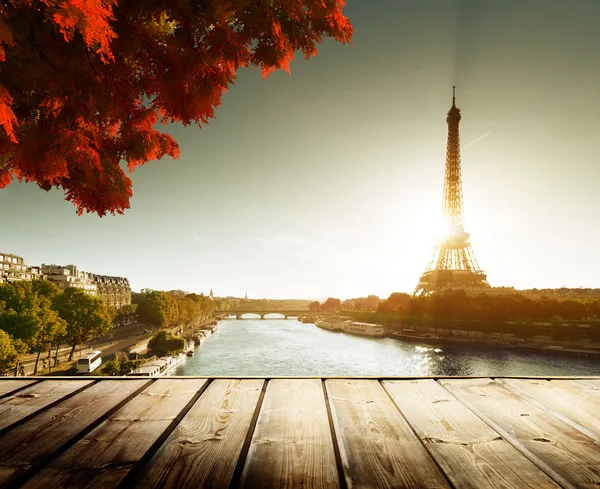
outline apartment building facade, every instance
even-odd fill
[[[97,297],[101,299],[107,307],[118,309],[126,305],[131,305],[131,289],[127,278],[101,275],[91,273],[80,270],[74,265],[66,265],[66,266],[42,264],[42,273],[46,276],[48,280],[54,283],[62,290],[71,287],[78,288],[89,294]]]
[[[79,289],[90,295],[100,298],[106,306],[118,309],[131,303],[131,288],[127,278],[95,274],[81,270],[75,265],[42,264],[41,266],[31,266],[26,264],[23,257],[0,251],[0,284],[22,280],[32,280],[45,279],[53,283],[61,290],[71,287]]]
[[[94,280],[94,275],[90,273],[79,270],[77,266],[73,265],[68,265],[64,266],[52,264],[41,264],[41,270],[46,279],[55,284],[61,290],[71,287],[80,289],[93,296],[97,296],[98,288]]]
[[[106,306],[118,309],[124,306],[131,304],[131,290],[129,282],[127,278],[101,275],[94,275],[94,281],[96,285],[98,296],[102,299]]]
[[[23,257],[17,255],[1,252],[0,253],[0,283],[5,283],[23,280],[34,280],[44,278],[40,268],[35,266],[30,266],[25,263]]]

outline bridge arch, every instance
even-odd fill
[[[257,312],[241,312],[236,314],[236,319],[262,319],[261,314]]]
[[[278,312],[270,312],[268,313],[262,314],[262,319],[287,319],[288,316],[284,313]]]

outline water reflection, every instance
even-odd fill
[[[220,321],[217,331],[196,352],[174,371],[174,375],[245,375],[268,376],[302,375],[311,376],[347,376],[358,375],[396,376],[539,375],[600,375],[600,359],[587,356],[562,357],[554,355],[532,354],[508,350],[479,348],[468,346],[441,346],[437,344],[416,344],[388,338],[370,338],[323,330],[309,324],[303,324],[293,320],[260,320],[249,319]]]

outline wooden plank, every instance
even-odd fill
[[[93,385],[72,397],[48,409],[22,424],[16,427],[0,437],[0,489],[6,487],[9,483],[33,468],[40,463],[54,451],[149,381],[139,380],[132,382],[105,380]]]
[[[556,381],[507,379],[500,381],[501,385],[523,397],[554,416],[559,418],[584,433],[600,443],[600,389],[597,396],[587,394],[584,390],[569,389],[565,383],[570,381]]]
[[[457,380],[442,380],[440,383],[495,430],[527,456],[562,486],[572,488],[597,488],[600,478],[597,468],[600,464],[600,445],[584,434],[504,388],[498,382],[482,379]]]
[[[272,488],[295,487],[306,489],[326,489],[339,487],[339,480],[331,431],[321,381],[316,379],[298,380],[280,380],[269,381],[239,486],[251,489],[257,488],[266,489]]]
[[[22,388],[35,382],[35,380],[26,380],[22,379],[14,380],[8,380],[2,379],[0,382],[0,397],[10,393],[18,389]]]
[[[376,380],[326,380],[326,387],[346,482],[349,488],[388,488],[425,489],[450,488],[449,483],[382,387]]]
[[[230,482],[258,402],[265,380],[240,380],[214,380],[152,459],[134,485],[145,489],[171,487],[180,489],[191,488],[227,488]]]
[[[206,383],[207,380],[159,379],[79,441],[53,462],[27,482],[23,487],[32,488],[101,488],[105,489],[116,487],[174,420],[180,412]]]
[[[456,488],[483,489],[509,488],[520,489],[556,489],[560,487],[528,459],[442,387],[433,379],[414,381],[384,381],[383,385],[420,439]]]
[[[318,375],[272,375],[268,379],[282,379],[286,380],[295,379],[347,379],[352,380],[356,379],[389,380],[414,380],[431,379],[435,380],[442,379],[489,379],[490,375],[391,375],[387,376],[375,375],[329,375],[325,377]],[[494,377],[505,379],[532,379],[555,380],[600,380],[600,376],[583,376],[579,375],[575,376],[559,375],[550,376],[546,375],[508,375],[501,377]],[[228,380],[233,379],[264,379],[265,375],[168,375],[172,379],[196,379],[209,380],[224,379]],[[89,376],[76,375],[68,376],[54,375],[50,378],[54,380],[88,380]],[[134,380],[134,377],[114,376],[111,380]],[[38,380],[44,380],[49,377],[34,377],[28,376],[27,379]],[[4,379],[0,378],[1,383]]]
[[[0,429],[3,429],[24,418],[42,409],[81,388],[92,383],[92,380],[60,381],[48,380],[32,385],[32,386],[0,400]]]
[[[585,396],[589,397],[593,397],[600,400],[600,380],[565,380],[559,379],[561,380],[550,380],[551,385],[556,386],[560,386],[567,389],[577,392]]]

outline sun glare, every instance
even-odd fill
[[[417,232],[423,237],[423,242],[432,247],[450,236],[452,232],[452,227],[448,219],[440,208],[436,209],[423,210],[423,212],[419,214],[417,222],[418,227]]]

